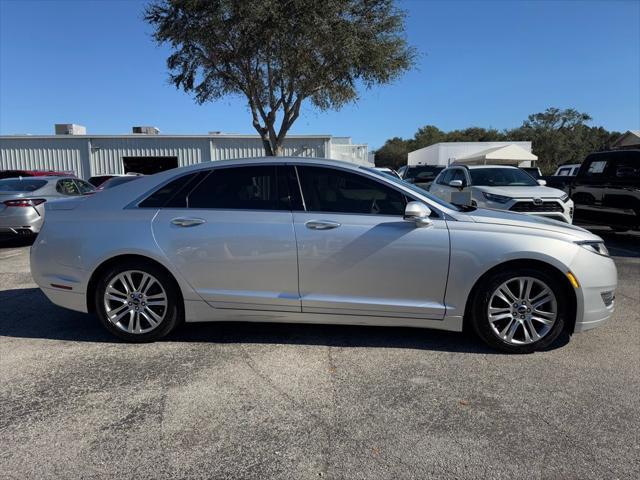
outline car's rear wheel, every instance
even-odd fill
[[[95,309],[102,324],[113,334],[127,341],[134,342],[149,342],[163,337],[173,330],[180,321],[181,313],[179,302],[178,288],[173,278],[162,269],[152,263],[132,261],[127,261],[106,270],[97,284],[95,295]]]
[[[480,287],[473,302],[473,325],[476,332],[488,345],[508,353],[529,353],[546,347],[555,341],[563,330],[569,308],[569,296],[565,294],[563,286],[556,277],[540,270],[525,268],[518,268],[513,270],[496,273],[484,282]]]

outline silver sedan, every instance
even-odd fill
[[[507,352],[524,353],[549,346],[562,332],[580,332],[603,324],[613,313],[617,273],[601,238],[582,229],[551,220],[502,211],[455,207],[416,187],[367,168],[321,159],[266,158],[199,164],[146,177],[81,201],[60,201],[47,206],[47,220],[31,252],[32,277],[54,303],[78,311],[95,313],[107,330],[127,341],[153,341],[166,335],[183,321],[296,322],[420,327],[456,331],[471,327],[485,343]]]
[[[50,201],[93,193],[96,189],[87,182],[76,178],[52,176],[38,176],[34,177],[27,177],[11,178],[0,180],[0,234],[23,235],[33,235],[39,232],[44,221],[45,203]]]

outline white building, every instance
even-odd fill
[[[427,165],[448,166],[456,162],[460,164],[509,164],[524,167],[533,166],[538,157],[531,153],[532,145],[530,141],[520,141],[516,142],[447,142],[439,143],[408,153],[408,165]]]
[[[50,170],[72,172],[84,179],[97,175],[117,174],[129,172],[152,173],[176,167],[211,161],[263,156],[264,150],[259,136],[216,133],[204,135],[162,135],[153,127],[134,127],[133,132],[143,132],[124,135],[89,135],[80,125],[56,125],[57,135],[28,135],[0,136],[0,170],[12,169],[29,170]],[[363,144],[352,144],[350,137],[333,137],[329,135],[288,135],[284,143],[283,155],[288,156],[331,158],[368,166],[368,147]]]

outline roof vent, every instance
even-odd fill
[[[135,126],[133,127],[132,128],[132,133],[135,134],[153,135],[157,135],[161,132],[160,131],[157,127],[149,126]]]
[[[86,135],[87,132],[85,127],[81,125],[75,124],[55,124],[55,135]]]

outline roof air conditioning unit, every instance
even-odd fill
[[[133,127],[132,128],[132,133],[135,134],[153,135],[157,135],[161,132],[160,131],[157,127],[149,126],[135,126]]]

